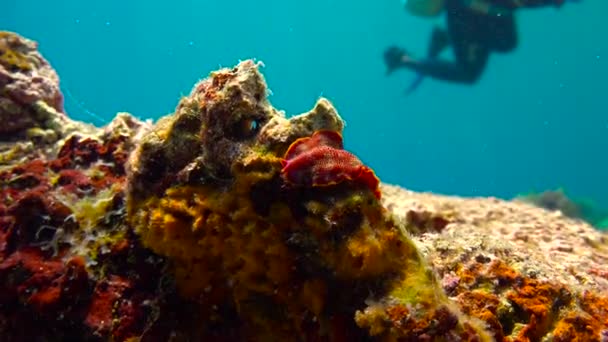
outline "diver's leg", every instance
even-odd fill
[[[406,54],[401,59],[404,66],[417,72],[423,75],[446,81],[464,83],[472,83],[476,82],[484,71],[489,56],[490,50],[486,45],[484,28],[482,24],[484,17],[475,14],[465,8],[458,7],[459,2],[453,2],[451,6],[447,8],[446,18],[449,37],[449,41],[453,49],[455,59],[454,62],[435,58],[430,58],[418,60],[412,58]]]
[[[402,66],[426,76],[445,81],[463,83],[473,83],[477,81],[481,75],[484,69],[489,56],[489,51],[481,46],[472,44],[466,45],[466,51],[460,51],[461,56],[457,55],[454,62],[435,58],[430,58],[417,60],[405,54],[401,60]]]
[[[398,69],[407,67],[407,65],[411,58],[405,50],[396,46],[392,46],[385,50],[384,57],[385,63],[387,67],[387,75]],[[439,27],[435,27],[432,32],[427,53],[427,58],[436,58],[449,44],[449,36],[446,30]]]
[[[435,58],[438,56],[449,46],[450,42],[448,32],[444,29],[436,25],[432,31],[429,46],[427,52],[427,58]]]
[[[384,57],[389,73],[399,68],[406,68],[418,73],[420,78],[426,76],[445,81],[461,83],[473,83],[477,81],[485,69],[490,52],[489,48],[485,46],[483,36],[486,32],[480,30],[478,18],[462,11],[456,11],[448,13],[448,26],[449,38],[447,42],[453,46],[455,61],[450,61],[437,58],[430,53],[439,55],[441,45],[439,40],[429,46],[429,57],[422,59],[416,59],[399,47],[392,47],[386,50]]]
[[[450,61],[434,58],[416,59],[411,56],[404,50],[397,47],[389,48],[385,53],[385,59],[387,66],[387,75],[399,68],[406,68],[416,72],[422,76],[426,76],[445,81],[463,83],[475,83],[481,75],[484,69],[489,56],[489,51],[481,46],[475,45],[469,45],[467,53],[463,54],[465,58],[458,58],[454,61]]]

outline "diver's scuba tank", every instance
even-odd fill
[[[422,17],[433,17],[439,15],[444,10],[445,0],[402,0],[407,11],[414,15]]]

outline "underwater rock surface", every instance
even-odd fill
[[[342,146],[343,122],[330,102],[320,98],[312,111],[288,118],[268,102],[266,85],[257,63],[247,59],[233,68],[217,70],[193,86],[192,92],[178,102],[175,112],[153,123],[142,122],[123,112],[105,127],[97,128],[70,120],[49,98],[59,98],[32,86],[19,89],[34,96],[16,107],[0,106],[0,120],[13,123],[17,109],[29,114],[29,120],[16,122],[0,135],[0,340],[295,341],[606,341],[608,337],[608,243],[606,235],[581,222],[524,203],[486,198],[467,199],[412,192],[379,182],[373,171]],[[23,85],[39,66],[23,69],[23,56],[40,56],[26,39],[8,32],[0,34],[1,71],[0,98],[16,102],[10,85],[19,80]],[[58,78],[48,77],[48,81],[58,93]],[[31,103],[44,107],[44,116],[39,116]],[[27,134],[33,129],[45,132],[42,140],[39,134]]]

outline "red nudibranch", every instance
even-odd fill
[[[350,181],[366,185],[374,194],[376,198],[380,199],[379,180],[371,168],[367,167],[353,154],[343,149],[342,136],[337,131],[321,130],[315,132],[312,136],[298,139],[290,145],[282,161],[282,168],[281,172],[284,179],[288,183],[302,186],[315,187],[329,186],[346,181]]]

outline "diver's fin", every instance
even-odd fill
[[[385,51],[383,56],[386,67],[386,74],[387,76],[391,74],[396,70],[402,67],[404,62],[404,57],[408,56],[407,51],[399,47],[395,46],[389,46]]]
[[[417,73],[415,78],[414,79],[410,84],[408,88],[406,89],[405,94],[407,96],[408,96],[416,90],[420,85],[424,79],[425,78],[423,74],[419,73]]]
[[[446,30],[440,27],[436,26],[432,31],[429,45],[427,53],[427,58],[432,59],[436,58],[448,47],[450,43],[448,34]],[[414,79],[406,90],[405,95],[408,96],[416,90],[421,84],[425,77],[422,73],[417,73]]]

